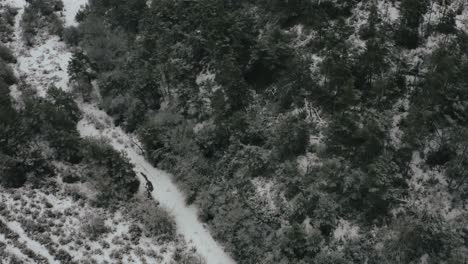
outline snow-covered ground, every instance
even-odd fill
[[[127,135],[122,129],[113,125],[111,119],[107,114],[90,104],[81,103],[81,108],[84,113],[84,118],[78,123],[78,130],[82,136],[101,137],[108,140],[114,148],[127,154],[130,160],[134,164],[141,183],[146,182],[139,173],[144,173],[153,184],[156,190],[152,193],[153,198],[159,202],[164,207],[174,216],[179,233],[185,237],[188,243],[196,248],[198,253],[204,257],[208,264],[228,264],[234,262],[215,241],[212,237],[209,232],[197,218],[197,209],[193,206],[186,206],[185,201],[185,197],[173,182],[170,175],[162,171],[155,168],[144,159],[140,152],[135,139],[131,135]]]
[[[60,264],[60,262],[56,261],[52,255],[49,252],[47,248],[38,242],[30,238],[26,233],[18,222],[14,221],[8,221],[3,217],[0,216],[0,221],[4,222],[8,228],[19,236],[19,241],[25,244],[26,246],[37,254],[41,256],[45,257],[50,264]]]
[[[198,219],[196,207],[186,205],[184,196],[173,182],[171,175],[155,168],[146,161],[133,142],[135,142],[131,135],[127,135],[122,129],[113,125],[111,118],[91,104],[79,103],[80,108],[84,113],[84,117],[78,126],[79,131],[83,137],[90,136],[102,137],[108,140],[115,149],[125,152],[134,164],[140,180],[144,184],[144,179],[138,172],[146,174],[155,187],[153,198],[170,211],[176,221],[178,233],[184,237],[189,245],[195,248],[197,253],[204,257],[208,264],[229,264],[235,262],[212,237],[210,233]],[[16,39],[12,46],[19,59],[15,69],[18,75],[23,77],[42,97],[50,86],[54,85],[66,91],[69,90],[69,79],[67,73],[67,67],[71,54],[64,43],[60,41],[58,37],[43,35],[34,47],[28,48],[22,44],[21,36],[20,17],[26,4],[25,0],[7,0],[10,5],[19,8],[19,13],[16,19],[15,34]],[[66,25],[73,25],[75,14],[86,1],[82,0],[64,0]],[[96,128],[96,122],[102,122],[100,129]]]
[[[99,263],[114,263],[120,259],[126,263],[172,263],[171,260],[177,250],[189,251],[184,242],[177,239],[172,241],[159,240],[158,237],[152,237],[142,232],[139,236],[135,236],[135,232],[130,231],[132,225],[138,226],[125,208],[113,211],[93,207],[88,204],[85,197],[74,199],[70,198],[70,192],[79,192],[70,185],[55,187],[50,183],[48,188],[34,189],[27,187],[15,190],[0,189],[0,226],[4,224],[4,228],[0,228],[0,242],[6,245],[8,253],[23,260],[33,258],[32,262],[26,263],[38,263],[39,259],[45,259],[50,263],[68,263],[65,252],[70,256],[69,260],[78,263],[91,263],[95,261]],[[101,234],[94,233],[93,228],[84,228],[100,222],[94,219],[101,219],[106,228]],[[140,200],[136,200],[131,203],[131,208],[137,207]],[[91,230],[95,235],[89,234]]]
[[[79,10],[87,4],[88,0],[63,0],[64,4],[64,10],[63,15],[64,13],[65,26],[76,26],[77,24],[75,17]]]

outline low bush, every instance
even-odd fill
[[[0,78],[8,85],[12,85],[16,83],[18,81],[12,69],[5,61],[1,60],[0,61]]]
[[[109,232],[109,228],[105,225],[105,220],[102,216],[94,214],[95,215],[88,215],[84,220],[83,218],[83,223],[81,227],[81,229],[86,236],[87,237],[92,240],[95,240],[101,236]]]
[[[10,49],[2,44],[0,44],[0,58],[4,60],[5,62],[10,63],[16,63],[17,61],[15,57]]]
[[[130,205],[130,213],[133,218],[138,221],[143,225],[143,230],[146,235],[152,237],[158,237],[163,239],[172,240],[175,235],[175,223],[173,217],[169,215],[166,211],[156,205],[153,201],[147,200],[139,200]]]
[[[80,38],[80,34],[78,28],[74,27],[75,26],[71,26],[63,29],[62,37],[65,42],[66,43],[71,46],[76,46],[79,44]]]
[[[62,263],[70,263],[73,259],[73,258],[68,252],[63,249],[59,249],[55,255],[55,258]]]
[[[28,0],[29,4],[25,9],[23,15],[21,23],[23,28],[23,39],[26,45],[30,46],[34,45],[35,37],[41,29],[47,29],[49,33],[56,35],[61,36],[63,31],[63,23],[61,19],[60,19],[55,12],[62,11],[64,6],[62,0]]]
[[[82,150],[82,155],[84,159],[85,168],[84,173],[95,188],[98,193],[96,199],[96,205],[101,206],[115,206],[120,202],[130,200],[137,191],[139,186],[139,182],[133,169],[133,166],[124,154],[115,150],[106,142],[100,139],[86,138],[84,142]]]

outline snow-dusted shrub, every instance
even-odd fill
[[[65,188],[64,193],[69,196],[75,201],[78,201],[86,198],[86,197],[80,190],[77,186],[65,186]],[[65,214],[66,215],[72,212],[68,210],[64,212]]]
[[[106,233],[109,232],[109,228],[107,227],[105,223],[105,219],[101,216],[96,214],[90,214],[92,215],[87,215],[83,220],[83,225],[82,223],[81,229],[87,238],[92,239],[90,240],[95,240]]]
[[[93,185],[97,192],[97,196],[95,200],[96,205],[101,206],[116,206],[120,202],[130,200],[137,191],[140,183],[137,179],[132,165],[124,154],[113,149],[113,147],[98,139],[92,139],[90,138],[85,140],[82,152],[86,166],[84,172],[87,178]]]
[[[117,260],[121,260],[123,256],[123,253],[118,249],[113,249],[110,255],[110,258],[113,259]]]
[[[65,42],[66,43],[71,46],[77,46],[80,40],[80,34],[76,26],[71,26],[63,29],[62,37]]]
[[[174,239],[175,233],[175,223],[173,217],[169,215],[166,211],[159,207],[153,202],[149,200],[142,200],[131,204],[131,209],[130,213],[133,218],[138,221],[143,225],[143,230],[146,235],[152,237],[158,237],[164,239],[170,240]]]
[[[49,27],[48,30],[50,34],[59,36],[59,37],[63,38],[63,34],[64,28],[62,19],[56,16],[52,16],[49,23]]]
[[[18,10],[15,8],[10,6],[6,6],[2,15],[4,15],[1,17],[4,17],[6,21],[10,26],[14,26],[15,22],[15,17],[18,13]]]
[[[130,240],[131,240],[133,244],[137,244],[142,234],[142,230],[141,229],[138,225],[134,224],[132,224],[129,228],[129,232]]]
[[[70,263],[73,259],[73,258],[68,252],[63,249],[59,249],[56,253],[54,258],[62,263]]]
[[[16,8],[13,8],[7,5],[6,4],[3,11],[0,16],[0,38],[2,42],[5,42],[10,41],[13,39],[14,31],[13,27],[15,22],[15,16],[16,16],[18,12]]]
[[[171,167],[171,165],[175,165],[176,156],[191,153],[192,155],[196,143],[191,139],[191,130],[188,124],[184,120],[182,116],[178,114],[170,112],[160,112],[145,123],[138,132],[139,137],[144,147],[147,152],[147,156],[152,163],[157,164],[164,161],[164,166]]]
[[[45,16],[51,15],[54,11],[55,12],[63,10],[64,6],[62,0],[27,0],[28,3],[29,1],[29,7],[36,11]]]
[[[274,146],[276,153],[280,159],[288,159],[304,153],[307,147],[309,138],[307,124],[302,116],[286,116],[277,124],[273,130],[271,139],[271,145]]]
[[[199,255],[195,252],[191,250],[187,250],[187,248],[178,247],[174,253],[173,258],[174,263],[181,264],[206,264],[206,261]]]
[[[47,29],[49,33],[58,35],[60,36],[62,32],[63,28],[63,21],[59,18],[55,12],[63,10],[63,2],[60,0],[28,0],[29,5],[25,7],[21,23],[23,28],[23,39],[26,45],[30,46],[34,45],[36,35],[43,29]]]

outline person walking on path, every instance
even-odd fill
[[[144,173],[140,172],[140,173],[144,178],[146,181],[146,188],[148,196],[148,198],[151,198],[151,194],[154,189],[153,184],[151,182]]]

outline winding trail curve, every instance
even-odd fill
[[[200,255],[206,260],[207,264],[234,264],[235,262],[213,238],[210,233],[197,218],[197,209],[193,206],[187,206],[183,194],[173,182],[172,176],[150,165],[141,154],[133,136],[127,134],[120,128],[115,126],[109,116],[92,104],[86,104],[82,102],[78,102],[84,116],[78,125],[78,130],[83,137],[91,136],[104,137],[116,150],[123,151],[134,165],[142,187],[145,182],[139,172],[145,173],[156,188],[151,195],[174,216],[178,233],[184,236],[189,246],[193,246]],[[5,0],[11,5],[19,9],[15,27],[15,40],[12,47],[18,57],[18,62],[15,68],[18,75],[24,77],[29,84],[36,89],[39,95],[45,95],[47,88],[52,84],[66,91],[70,90],[68,84],[67,65],[72,55],[64,43],[60,41],[58,37],[50,36],[41,40],[39,44],[31,48],[25,47],[22,42],[21,37],[20,17],[26,4],[25,0]],[[64,19],[67,25],[73,25],[75,15],[81,5],[86,4],[87,0],[63,0],[65,6]]]

